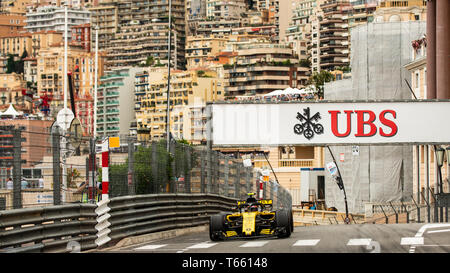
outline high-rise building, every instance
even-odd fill
[[[27,16],[25,29],[30,32],[48,31],[50,30],[64,32],[65,24],[65,8],[58,6],[42,6],[28,12],[27,11],[26,18]],[[86,10],[79,8],[68,8],[68,39],[72,37],[71,30],[72,26],[74,26],[82,24],[86,24],[90,22],[90,12]]]
[[[237,52],[238,54],[236,63],[230,67],[229,66],[224,70],[226,83],[225,90],[225,96],[229,98],[245,96],[263,95],[273,91],[281,89],[283,90],[289,87],[296,88],[300,88],[305,86],[308,78],[309,68],[298,66],[299,62],[292,49],[286,45],[282,45],[263,43],[255,43],[257,44],[239,45]]]
[[[98,89],[97,116],[97,136],[111,136],[128,135],[130,130],[130,123],[135,119],[134,96],[135,76],[143,71],[143,68],[122,67],[105,71],[104,76],[101,77],[101,83]]]
[[[218,78],[214,72],[210,71],[199,71],[192,70],[188,71],[171,71],[170,106],[170,131],[173,136],[178,139],[184,139],[194,143],[200,143],[206,140],[206,124],[202,124],[207,118],[200,113],[206,114],[204,110],[206,102],[219,100],[223,99],[223,80]],[[138,138],[142,140],[146,139],[155,140],[163,139],[166,135],[167,95],[167,71],[149,68],[142,73],[136,75],[135,95],[136,105],[136,114]]]
[[[147,56],[151,56],[155,59],[159,59],[161,63],[167,63],[168,58],[167,54],[168,50],[168,33],[169,1],[163,0],[157,0],[153,1],[141,0],[132,1],[124,0],[106,0],[101,2],[96,6],[89,9],[92,13],[92,18],[91,27],[99,27],[99,49],[107,51],[114,51],[113,55],[108,54],[107,67],[114,67],[136,65],[146,60]],[[185,0],[171,0],[172,10],[171,9],[172,22],[172,43],[171,47],[172,55],[171,61],[173,66],[180,68],[185,68],[185,43],[186,39]]]

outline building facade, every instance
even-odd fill
[[[64,7],[58,6],[43,6],[27,12],[25,21],[26,23],[25,29],[30,32],[49,31],[53,30],[54,31],[64,32],[65,22],[65,11]],[[70,18],[68,21],[68,39],[72,38],[71,27],[77,25],[90,23],[90,12],[86,10],[78,8],[68,8],[68,18]]]
[[[107,60],[107,67],[129,66],[138,64],[143,61],[148,55],[160,60],[161,63],[167,63],[168,58],[167,54],[168,50],[168,31],[169,27],[168,23],[169,11],[168,6],[169,2],[164,0],[151,1],[151,2],[145,0],[131,1],[123,0],[113,1],[107,0],[99,3],[99,5],[91,7],[92,17],[91,26],[99,26],[99,49],[107,51],[111,53]],[[185,68],[186,19],[185,16],[186,9],[184,0],[172,0],[172,13],[171,13],[173,25],[172,45],[171,49],[172,53],[172,66],[176,65],[176,68]]]
[[[184,139],[192,143],[200,144],[206,140],[205,110],[206,102],[221,100],[223,99],[223,83],[214,72],[210,71],[199,73],[199,71],[192,70],[188,71],[175,71],[171,72],[170,104],[170,131],[173,136],[178,139]],[[138,139],[156,140],[163,139],[166,135],[167,93],[167,72],[163,70],[148,69],[148,70],[136,75],[136,89],[135,93],[136,101],[136,114]]]
[[[105,71],[104,76],[101,77],[101,83],[98,88],[97,117],[96,125],[97,129],[97,136],[111,136],[128,135],[130,130],[130,124],[135,119],[134,100],[135,75],[140,73],[144,68],[123,67]]]
[[[225,90],[225,96],[229,98],[233,98],[241,96],[246,96],[263,95],[273,91],[281,89],[283,90],[289,87],[296,88],[300,88],[306,86],[309,68],[298,66],[298,59],[294,54],[292,49],[288,46],[262,43],[263,44],[242,45],[238,47],[238,54],[235,64],[224,71],[226,83]]]

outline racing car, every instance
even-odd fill
[[[210,217],[209,233],[211,241],[217,241],[229,238],[248,238],[257,237],[276,236],[279,238],[286,238],[290,236],[293,230],[293,223],[292,210],[288,209],[283,209],[275,211],[273,209],[272,200],[268,199],[258,200],[254,197],[255,193],[249,193],[247,199],[242,201],[238,201],[234,212],[216,214]]]

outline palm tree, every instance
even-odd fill
[[[315,72],[308,80],[308,84],[313,84],[316,88],[318,95],[320,99],[323,99],[324,93],[324,86],[325,82],[329,82],[335,80],[334,75],[330,73],[331,72],[325,70],[321,70],[320,73]]]

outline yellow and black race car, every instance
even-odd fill
[[[275,211],[272,208],[272,200],[257,200],[252,193],[248,193],[249,197],[244,201],[238,201],[237,206],[237,212],[223,213],[210,216],[210,239],[213,241],[223,240],[227,238],[242,238],[255,237],[276,236],[280,238],[285,238],[290,236],[293,229],[292,209],[283,209]]]

